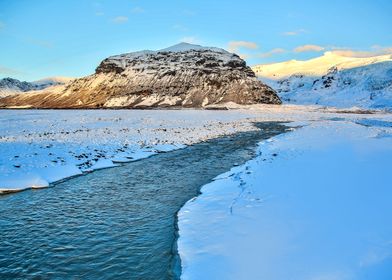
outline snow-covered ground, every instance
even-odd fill
[[[97,169],[114,166],[118,163],[140,159],[160,152],[181,148],[187,145],[223,135],[254,129],[246,118],[252,115],[236,112],[222,112],[186,110],[178,111],[158,110],[154,111],[108,110],[101,111],[75,110],[6,110],[0,112],[0,193],[25,189],[45,187],[50,183],[72,176],[77,175]]]
[[[271,120],[296,121],[329,118],[338,115],[333,110],[317,107],[261,105],[257,106],[238,106],[243,109],[224,111],[196,110],[155,110],[149,111],[129,110],[0,110],[0,192],[16,191],[31,188],[47,187],[50,183],[97,169],[115,166],[123,162],[135,160],[155,154],[161,151],[167,151],[180,148],[195,143],[220,136],[254,129],[251,121],[267,121]]]
[[[179,233],[178,248],[182,263],[182,279],[232,279],[305,280],[392,279],[392,225],[390,221],[392,213],[392,179],[391,175],[392,157],[392,115],[355,116],[342,115],[329,118],[314,115],[312,120],[291,123],[293,131],[260,143],[256,158],[219,176],[212,182],[202,188],[202,194],[185,205],[179,213]]]
[[[252,130],[254,121],[289,121],[294,130],[261,143],[256,158],[219,176],[211,183],[202,188],[202,194],[185,205],[179,213],[179,235],[178,246],[183,268],[182,279],[332,279],[336,280],[355,279],[389,279],[392,275],[392,226],[389,220],[392,213],[390,178],[392,162],[392,115],[384,113],[366,114],[353,114],[346,110],[306,106],[283,105],[229,106],[237,109],[227,111],[185,110],[0,110],[0,192],[45,187],[51,183],[72,176],[150,156],[159,152],[182,148],[188,145],[223,135]]]
[[[392,108],[392,55],[385,55],[370,57],[348,57],[336,52],[327,52],[322,56],[304,61],[293,60],[279,63],[254,66],[253,69],[258,77],[264,82],[276,90],[284,103],[297,104],[317,104],[326,106],[345,107],[355,106],[365,108]]]

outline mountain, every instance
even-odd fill
[[[185,107],[200,107],[229,102],[240,104],[269,103],[280,104],[280,99],[272,89],[258,80],[253,72],[239,56],[218,48],[212,48],[182,43],[166,49],[155,51],[142,51],[112,56],[103,60],[96,69],[95,73],[89,76],[77,79],[61,87],[55,89],[49,88],[39,91],[0,99],[0,106],[4,107],[19,106],[28,106],[42,108],[138,108],[178,106]]]
[[[275,89],[283,102],[287,103],[302,104],[314,104],[339,107],[386,108],[392,108],[392,55],[386,55],[371,57],[360,58],[343,56],[335,52],[326,52],[323,56],[305,61],[300,61],[294,60],[273,64],[259,65],[252,67],[259,79]]]
[[[52,77],[32,82],[21,81],[16,79],[11,78],[7,77],[9,78],[4,78],[0,80],[0,98],[3,97],[10,96],[18,94],[25,92],[40,90],[53,86],[57,85],[61,85],[70,82],[73,78],[63,77]]]

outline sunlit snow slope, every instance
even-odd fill
[[[314,104],[341,107],[349,107],[356,106],[366,108],[392,108],[392,55],[386,55],[371,57],[349,57],[341,55],[335,52],[326,52],[323,56],[305,61],[301,61],[293,60],[274,64],[258,65],[252,68],[258,77],[276,90],[281,98],[283,102],[299,104]]]

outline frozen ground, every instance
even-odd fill
[[[392,213],[392,179],[391,175],[392,157],[392,117],[387,115],[360,118],[342,115],[338,117],[291,123],[292,126],[302,125],[291,132],[260,143],[256,158],[219,176],[211,183],[202,187],[202,194],[185,205],[179,213],[179,234],[178,247],[182,263],[182,279],[232,279],[305,280],[392,279],[392,225],[390,221]]]
[[[219,136],[253,129],[252,121],[291,121],[293,131],[260,144],[258,157],[243,166],[236,167],[204,187],[200,196],[188,202],[179,213],[179,248],[183,269],[182,279],[338,279],[391,279],[392,227],[389,220],[392,213],[390,182],[390,167],[392,163],[392,116],[388,114],[351,114],[349,110],[324,109],[320,107],[285,106],[253,106],[227,111],[189,110],[174,111],[104,110],[0,110],[0,193],[35,187],[46,187],[51,183],[64,178],[146,157],[162,151],[168,151]]]
[[[78,175],[97,169],[115,166],[123,162],[135,160],[149,156],[161,151],[167,151],[180,148],[204,140],[241,131],[253,130],[252,121],[275,120],[297,121],[330,118],[339,115],[330,110],[326,111],[320,107],[286,106],[254,106],[236,110],[224,111],[189,110],[155,110],[150,111],[144,110],[53,110],[0,110],[0,193],[26,189],[46,187],[51,183],[71,176]],[[356,114],[355,118],[362,117]]]
[[[181,148],[187,145],[222,135],[253,129],[249,121],[244,120],[248,114],[240,114],[236,112],[220,112],[187,110],[183,111],[142,111],[118,110],[114,111],[62,110],[2,110],[0,116],[0,193],[21,190],[28,188],[35,188],[46,187],[50,183],[72,176],[77,175],[97,169],[114,166],[119,163],[143,158],[159,152]]]

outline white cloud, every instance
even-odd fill
[[[365,51],[363,50],[355,50],[347,48],[340,48],[336,47],[332,48],[332,53],[334,53],[338,55],[349,57],[369,57],[383,55],[387,55],[391,54],[392,56],[392,48],[391,46],[387,47],[385,47],[377,45],[373,45],[370,50]]]
[[[368,51],[348,50],[347,49],[341,50],[333,50],[332,53],[342,56],[351,57],[362,57],[362,58],[366,57],[370,57],[382,55],[387,55],[391,54],[392,56],[392,47],[390,48],[386,48],[382,50],[372,51]]]
[[[237,53],[240,48],[251,49],[257,49],[258,47],[258,45],[256,43],[247,41],[232,41],[228,43],[228,48],[229,52]]]
[[[286,51],[285,49],[281,48],[275,48],[271,50],[270,51],[258,54],[257,57],[262,58],[267,58],[272,56],[276,54],[285,53]]]
[[[308,32],[304,29],[298,29],[298,30],[283,32],[282,35],[287,36],[294,36],[302,34]]]
[[[140,7],[133,7],[135,8],[131,9],[131,13],[136,14],[144,13],[144,9]]]
[[[200,44],[200,42],[196,37],[192,36],[187,36],[182,38],[178,41],[191,44]]]
[[[294,52],[298,53],[303,52],[319,52],[325,50],[325,48],[321,46],[308,44],[308,45],[299,46],[294,49]]]
[[[6,67],[0,65],[0,74],[3,75],[17,75],[22,73],[21,71],[14,69]]]
[[[128,17],[126,16],[118,16],[114,18],[113,17],[112,22],[119,24],[126,23],[128,21]]]

